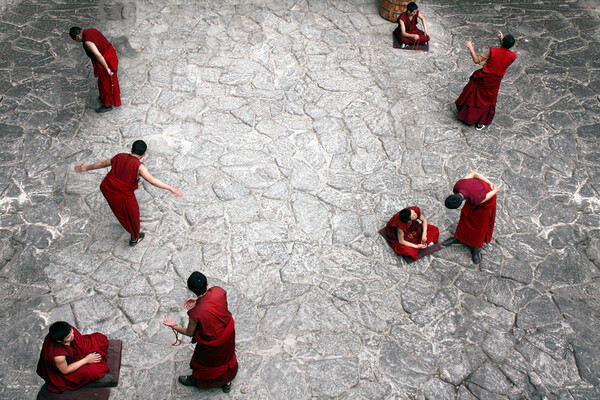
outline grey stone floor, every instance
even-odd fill
[[[420,4],[434,38],[428,54],[391,49],[392,24],[379,17],[376,0],[140,1],[7,1],[0,20],[0,191],[0,360],[0,399],[33,399],[42,382],[34,373],[43,336],[52,320],[70,320],[85,333],[100,331],[124,341],[122,379],[111,399],[233,398],[238,399],[600,399],[600,146],[600,19],[597,1],[435,0]],[[447,238],[454,229],[459,212],[446,210],[441,203],[457,179],[471,170],[481,171],[500,186],[495,238],[485,249],[481,266],[472,265],[467,248],[451,247],[410,265],[398,259],[376,231],[401,207],[417,204]],[[217,390],[200,391],[175,384],[177,375],[187,374],[192,345],[171,348],[172,332],[159,322],[167,314],[184,324],[185,277],[196,269],[227,290],[236,323],[240,371],[229,396]],[[105,171],[77,174],[72,166],[125,152],[138,137],[150,143],[146,163],[153,174],[185,191],[182,199],[143,183],[137,192],[146,240],[133,249],[97,188]],[[495,121],[482,133],[456,121],[453,102],[475,68],[462,41],[472,39],[479,53],[494,44],[497,29],[516,35],[518,57],[502,83]],[[123,107],[100,116],[91,109],[99,104],[89,61],[65,31],[72,25],[100,28],[118,49]]]

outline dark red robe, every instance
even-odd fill
[[[485,182],[474,178],[472,179],[461,179],[455,184],[454,193],[462,193],[465,197],[465,203],[461,210],[459,222],[455,233],[455,237],[462,242],[474,248],[482,248],[483,244],[491,242],[495,221],[497,195],[494,196],[484,203],[481,203],[490,189],[489,185]]]
[[[415,220],[407,223],[402,222],[399,217],[400,212],[398,212],[388,222],[384,230],[384,236],[397,254],[403,256],[409,256],[416,260],[420,249],[410,247],[403,245],[398,242],[397,229],[401,229],[404,233],[404,240],[414,244],[420,244],[423,230],[421,223]],[[427,243],[437,243],[439,239],[439,229],[435,226],[428,223],[427,230]],[[416,212],[418,218],[422,217],[419,207],[407,207]]]
[[[222,288],[215,286],[208,290],[204,296],[200,297],[194,308],[188,311],[188,316],[196,322],[196,330],[193,336],[193,342],[197,343],[190,363],[196,383],[199,388],[213,388],[222,386],[232,381],[237,374],[238,366],[235,350],[235,332],[234,321],[228,309],[226,293]]]
[[[516,60],[516,53],[508,49],[492,47],[490,50],[491,55],[486,64],[483,68],[474,72],[461,94],[455,102],[455,104],[459,112],[458,119],[470,125],[482,124],[483,125],[489,125],[493,120],[495,113],[495,108],[500,85],[508,67]]]
[[[56,393],[60,393],[66,390],[75,390],[87,384],[97,380],[105,376],[109,371],[107,363],[108,340],[106,336],[100,333],[95,333],[88,335],[82,335],[76,328],[72,327],[74,335],[74,339],[69,347],[55,342],[47,335],[44,341],[41,351],[36,373],[46,382],[49,391]],[[83,365],[75,371],[68,374],[63,374],[57,369],[54,358],[60,356],[65,356],[68,364],[79,361],[89,354],[95,352],[99,353],[102,357],[99,363]]]
[[[136,157],[130,154],[124,153],[119,153],[111,159],[111,169],[102,182],[100,186],[100,190],[108,202],[111,209],[121,224],[131,235],[131,240],[136,240],[140,232],[139,206],[134,192],[138,187],[138,170],[142,162]]]
[[[92,61],[94,70],[94,76],[98,78],[99,96],[104,106],[121,106],[120,91],[117,75],[118,61],[115,49],[108,41],[101,32],[95,29],[85,29],[83,32],[83,46],[86,53]],[[94,43],[105,60],[107,64],[113,73],[112,77],[108,74],[106,70],[91,51],[85,45],[86,41]]]
[[[395,30],[394,33],[399,40],[405,43],[410,44],[421,44],[426,43],[431,39],[423,31],[417,28],[417,25],[419,12],[418,9],[416,13],[411,21],[406,11],[401,14],[398,20],[398,26]],[[419,34],[419,40],[417,40],[403,36],[401,32],[401,26],[400,21],[404,22],[405,28],[405,32],[409,34]]]

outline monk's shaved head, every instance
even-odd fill
[[[415,2],[411,2],[406,6],[407,10],[407,11],[412,12],[416,11],[418,8],[417,4]]]
[[[445,201],[445,206],[450,209],[454,209],[458,208],[462,204],[463,198],[460,194],[455,194],[448,196]]]
[[[513,35],[505,35],[502,42],[502,47],[508,49],[509,49],[514,45],[516,41]]]
[[[411,221],[411,216],[412,214],[410,209],[406,208],[406,209],[401,210],[399,214],[399,218],[401,222],[405,222],[406,223]]]
[[[202,295],[206,292],[207,288],[207,279],[205,275],[195,270],[189,277],[187,282],[188,288],[198,296]]]
[[[53,341],[61,341],[70,334],[71,330],[71,325],[68,323],[63,321],[59,321],[52,324],[49,329],[49,335]]]
[[[133,144],[132,146],[131,153],[134,154],[141,156],[142,155],[146,152],[147,148],[147,144],[142,140],[136,140]]]
[[[76,36],[82,33],[82,29],[78,27],[71,27],[69,31],[69,34],[72,39],[75,40]]]

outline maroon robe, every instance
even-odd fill
[[[416,260],[418,259],[418,254],[421,249],[413,248],[403,245],[398,242],[397,229],[401,229],[404,233],[404,240],[414,244],[420,244],[423,230],[422,224],[415,220],[406,223],[401,221],[399,217],[400,212],[397,212],[390,220],[387,224],[384,230],[384,236],[397,254],[403,256],[409,256]],[[439,229],[435,226],[428,223],[427,230],[427,243],[437,243],[439,239]],[[407,207],[416,212],[418,218],[422,217],[419,207]]]
[[[36,373],[46,382],[49,391],[56,393],[60,393],[66,390],[75,390],[87,384],[97,380],[105,376],[109,371],[107,363],[108,340],[106,336],[100,333],[95,333],[88,335],[82,335],[76,328],[72,327],[74,335],[74,339],[69,346],[64,345],[53,341],[49,335],[46,336],[41,351]],[[68,374],[63,374],[57,369],[54,358],[60,356],[65,356],[68,364],[76,362],[82,359],[92,352],[98,352],[102,358],[99,363],[87,364]]]
[[[92,61],[94,70],[94,76],[98,78],[99,95],[102,103],[105,107],[114,106],[121,106],[120,91],[117,75],[118,61],[115,49],[108,41],[101,32],[95,29],[87,29],[83,31],[83,46],[86,53]],[[86,41],[93,42],[105,60],[108,66],[113,73],[112,78],[108,73],[92,52],[85,45]]]
[[[417,25],[419,12],[418,9],[416,13],[411,21],[406,11],[401,14],[398,20],[398,26],[395,30],[394,33],[399,40],[405,43],[410,44],[421,44],[426,43],[431,39],[424,32],[417,28]],[[417,40],[403,36],[401,32],[401,26],[400,21],[404,22],[405,32],[409,34],[419,34],[419,40]]]
[[[197,343],[189,366],[193,371],[192,375],[195,379],[198,388],[213,388],[222,386],[232,381],[237,374],[238,366],[235,350],[235,334],[234,321],[228,309],[226,293],[222,288],[215,286],[207,290],[206,294],[199,298],[194,308],[188,311],[188,316],[196,322],[196,329],[193,335],[193,342]]]
[[[454,193],[462,193],[465,197],[465,203],[461,210],[459,222],[455,233],[455,237],[462,242],[474,248],[482,248],[483,244],[491,242],[495,221],[497,196],[495,195],[483,204],[482,202],[486,195],[490,190],[490,186],[485,182],[475,178],[471,179],[462,179],[458,181],[453,189]]]
[[[500,85],[508,67],[516,60],[516,53],[508,49],[492,47],[490,50],[490,57],[484,67],[474,72],[469,81],[456,101],[455,104],[459,112],[458,119],[470,125],[482,124],[483,125],[489,125],[493,120],[495,113],[495,108]]]
[[[111,169],[102,182],[100,186],[100,190],[108,202],[111,209],[121,224],[131,235],[131,240],[135,240],[139,237],[140,229],[139,206],[134,192],[138,187],[138,170],[142,162],[136,157],[130,154],[124,153],[119,153],[111,159]]]

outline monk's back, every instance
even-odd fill
[[[133,155],[125,153],[119,153],[111,159],[111,169],[110,173],[115,178],[129,185],[135,186],[138,179],[138,170],[141,164],[141,161]]]

